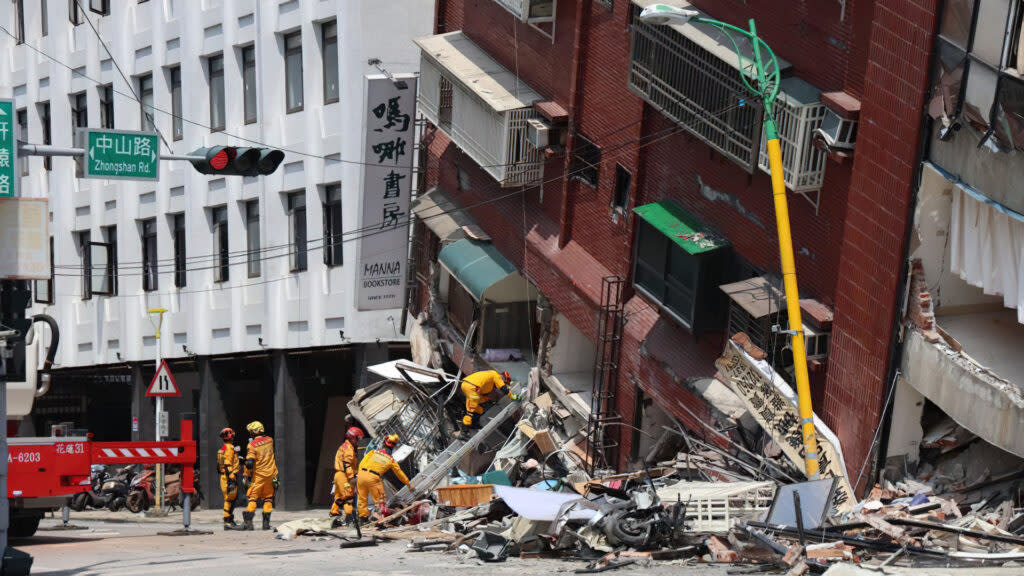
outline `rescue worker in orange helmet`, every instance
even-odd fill
[[[383,474],[390,470],[397,476],[399,480],[413,491],[415,491],[409,480],[398,464],[391,455],[399,440],[398,434],[391,434],[385,438],[383,447],[366,453],[359,466],[359,473],[357,477],[358,499],[358,512],[360,520],[369,519],[369,499],[372,498],[378,508],[383,508],[385,500],[385,493],[383,483]]]
[[[463,418],[463,425],[467,428],[479,428],[479,417],[485,413],[485,405],[494,401],[491,397],[494,390],[504,390],[507,385],[511,383],[511,376],[507,371],[500,374],[496,371],[491,370],[476,372],[465,377],[461,384],[461,389],[466,399],[466,412]],[[508,397],[514,401],[519,400],[521,396],[509,390]]]
[[[263,425],[258,421],[253,421],[247,427],[250,437],[247,449],[244,475],[250,482],[247,492],[248,503],[246,510],[243,514],[244,521],[243,530],[254,530],[253,521],[258,501],[262,501],[262,530],[269,530],[271,514],[273,510],[273,499],[276,491],[278,471],[274,454],[273,439],[266,435]]]
[[[238,493],[238,475],[240,471],[238,449],[233,443],[234,433],[231,428],[223,428],[220,433],[220,437],[224,443],[217,453],[217,467],[220,478],[220,487],[224,497],[223,520],[225,530],[237,530],[238,526],[234,519],[234,510]]]
[[[357,459],[356,452],[359,440],[365,436],[360,428],[352,426],[346,432],[346,439],[337,450],[334,467],[336,471],[334,477],[334,501],[330,512],[330,516],[337,517],[341,515],[342,506],[347,517],[351,517],[353,513],[352,500],[355,491],[351,483],[356,481]]]

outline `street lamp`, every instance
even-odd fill
[[[749,31],[724,22],[700,16],[698,11],[663,4],[653,4],[644,8],[639,15],[639,20],[654,25],[681,25],[691,22],[704,24],[717,28],[726,34],[738,54],[741,79],[748,90],[762,101],[764,124],[777,226],[780,256],[789,322],[789,333],[794,361],[799,409],[805,454],[805,471],[808,478],[817,478],[819,471],[817,440],[814,425],[803,329],[782,163],[780,143],[773,114],[774,102],[780,89],[780,75],[778,61],[768,45],[757,36],[754,19],[749,20]],[[753,67],[756,73],[756,85],[751,84],[744,72],[744,58],[732,34],[737,34],[751,41],[754,55]],[[761,51],[769,57],[770,70],[766,70]]]

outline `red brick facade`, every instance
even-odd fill
[[[612,207],[617,163],[633,176],[628,208],[670,198],[730,241],[736,254],[762,272],[778,274],[778,247],[768,175],[756,170],[752,176],[683,130],[627,89],[630,2],[616,0],[611,11],[594,0],[558,1],[555,42],[520,23],[494,0],[438,0],[438,31],[461,30],[530,86],[567,110],[576,130],[603,150],[597,187],[560,177],[570,164],[564,155],[551,158],[546,165],[544,190],[510,195],[437,130],[427,133],[427,185],[442,185],[461,206],[476,206],[469,211],[505,256],[515,263],[580,331],[594,337],[602,276],[617,275],[630,280],[635,217],[613,217]],[[855,161],[827,163],[819,210],[798,195],[790,194],[790,210],[801,293],[836,309],[827,378],[820,378],[814,396],[826,399],[815,411],[840,435],[848,466],[854,476],[868,449],[880,412],[890,355],[889,344],[914,175],[937,1],[847,0],[845,17],[840,21],[840,2],[790,3],[781,11],[776,3],[694,1],[714,17],[739,25],[755,17],[760,35],[792,66],[794,73],[823,91],[844,90],[863,102]],[[696,430],[699,426],[678,403],[701,415],[706,408],[689,393],[683,383],[687,378],[712,375],[725,335],[693,335],[656,311],[645,298],[629,290],[616,405],[623,416],[632,415],[636,387]],[[469,189],[460,189],[456,167],[468,175]],[[627,433],[620,454],[630,453]]]

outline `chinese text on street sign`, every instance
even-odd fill
[[[413,173],[413,159],[416,80],[413,76],[401,76],[408,88],[399,90],[390,79],[375,75],[367,77],[367,88],[362,207],[359,229],[364,231],[360,243],[360,261],[358,265],[357,306],[360,311],[403,307],[405,291],[408,242],[409,203]]]
[[[0,99],[0,197],[12,197],[17,196],[18,176],[16,165],[18,149],[15,130],[16,122],[14,104],[13,100],[7,99]]]
[[[159,180],[159,136],[154,133],[111,130],[101,130],[83,129],[85,154],[83,161],[83,178],[149,180]]]
[[[715,365],[744,403],[752,416],[771,436],[797,469],[803,469],[803,440],[798,409],[794,401],[780,389],[781,378],[773,373],[770,378],[765,372],[772,370],[765,364],[759,367],[756,360],[745,354],[734,342],[729,341],[722,357],[715,361]],[[856,500],[852,487],[845,476],[845,466],[836,448],[828,438],[819,433],[817,437],[819,449],[819,463],[822,477],[839,477],[840,481],[835,491],[832,504],[837,511],[844,512],[851,509]]]

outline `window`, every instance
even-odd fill
[[[245,203],[246,219],[247,262],[248,278],[260,277],[261,271],[260,234],[260,224],[259,203],[256,199]]]
[[[140,100],[140,122],[141,130],[146,131],[155,131],[152,112],[153,108],[153,79],[152,74],[147,74],[138,77],[138,88]]]
[[[253,123],[257,121],[257,98],[256,75],[255,46],[248,46],[241,49],[242,62],[244,117],[245,124]]]
[[[208,69],[210,124],[211,131],[222,131],[225,127],[225,103],[224,80],[223,58],[222,54],[208,58]]]
[[[15,25],[15,31],[16,43],[20,44],[25,42],[24,6],[23,0],[14,0],[13,4]]]
[[[74,233],[76,236],[76,242],[79,250],[81,261],[82,299],[87,300],[92,297],[91,282],[92,263],[91,256],[91,232],[87,230]]]
[[[88,128],[87,94],[84,92],[76,94],[71,95],[71,104],[72,134],[74,134],[74,129],[79,128]]]
[[[213,226],[214,242],[214,282],[224,282],[229,280],[230,272],[228,227],[226,207],[222,206],[211,209],[211,217]]]
[[[598,183],[599,170],[601,161],[601,149],[581,134],[577,133],[576,138],[577,142],[574,149],[573,158],[570,169],[570,178],[582,181],[596,188]]]
[[[325,187],[325,202],[323,208],[323,219],[324,239],[323,260],[326,265],[330,267],[342,265],[343,261],[342,207],[341,198],[341,184],[332,184]]]
[[[322,33],[324,97],[324,104],[339,101],[339,79],[337,33],[337,24],[335,20],[322,24]]]
[[[142,281],[144,291],[150,292],[158,289],[158,278],[157,226],[155,217],[142,221],[141,239],[142,243],[143,274]]]
[[[29,141],[28,126],[28,112],[25,108],[17,110],[16,115],[19,130],[18,134],[18,138],[24,141]],[[21,175],[26,177],[29,173],[29,158],[26,154],[19,157],[19,162],[21,166]]]
[[[612,201],[612,208],[623,211],[628,207],[629,201],[631,182],[631,173],[620,164],[616,164],[616,175],[614,195]]]
[[[104,238],[104,243],[92,243],[92,261],[93,265],[92,290],[93,294],[113,296],[117,294],[117,227],[112,225],[100,228]]]
[[[37,105],[37,109],[40,117],[40,122],[42,127],[43,145],[52,145],[50,106],[50,102],[45,102]],[[52,158],[48,156],[43,158],[44,168],[48,171],[52,169]]]
[[[635,208],[634,213],[638,216],[634,257],[633,283],[637,290],[660,305],[661,309],[688,329],[694,334],[721,329],[727,308],[725,295],[719,288],[719,280],[727,261],[726,242],[710,232],[702,230],[698,222],[672,202],[663,201]]]
[[[48,7],[47,9],[48,0],[40,0],[39,4],[40,6],[41,32],[41,37],[46,37],[48,34]]]
[[[186,255],[186,242],[185,219],[184,214],[173,214],[173,221],[174,262],[174,285],[180,288],[187,286]]]
[[[89,0],[89,7],[90,11],[100,15],[109,15],[109,0]]]
[[[285,60],[286,102],[287,112],[291,113],[303,110],[303,83],[301,32],[284,35]]]
[[[287,212],[289,219],[290,235],[292,246],[290,258],[290,268],[292,272],[305,271],[308,266],[308,251],[306,217],[306,206],[305,191],[288,194],[287,199]]]
[[[54,295],[53,293],[54,287],[55,267],[54,258],[54,238],[50,235],[49,240],[50,276],[48,280],[34,280],[34,300],[36,303],[49,304],[54,304]]]
[[[476,303],[472,296],[454,276],[449,275],[447,301],[449,318],[453,326],[459,330],[463,335],[467,335],[469,329],[472,324],[476,311]]]
[[[72,24],[76,26],[82,24],[84,21],[85,16],[81,6],[79,4],[79,0],[68,0],[69,8],[69,19]]]
[[[173,140],[177,141],[183,139],[182,96],[181,73],[180,65],[169,69],[171,98],[172,128]]]
[[[115,125],[114,120],[114,94],[112,86],[110,84],[98,87],[100,98],[100,118],[101,128],[110,129],[114,129]]]

